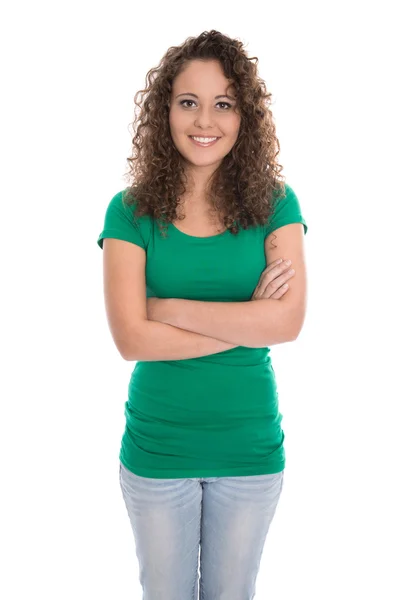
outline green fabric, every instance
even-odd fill
[[[285,468],[284,434],[281,425],[282,416],[279,411],[277,386],[269,348],[249,348],[241,346],[213,355],[186,360],[137,361],[130,378],[125,405],[126,426],[122,438],[119,459],[131,472],[143,477],[164,478],[243,476],[277,473]],[[266,236],[277,228],[290,223],[299,222],[307,229],[297,197],[291,187],[286,184],[286,195],[276,205],[267,225],[241,229],[236,237],[228,231],[206,238],[193,237],[181,232],[172,224],[168,224],[168,238],[162,239],[156,222],[148,215],[133,220],[134,208],[123,203],[124,190],[117,193],[111,200],[106,211],[103,230],[96,241],[101,249],[104,238],[117,238],[139,245],[146,250],[146,275],[147,297],[182,298],[204,301],[239,302],[249,301],[266,265],[264,243]]]

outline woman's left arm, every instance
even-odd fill
[[[291,223],[274,230],[265,240],[265,252],[268,266],[278,258],[291,259],[295,274],[290,280],[290,287],[283,297],[277,300],[268,298],[243,302],[207,302],[174,298],[160,299],[148,299],[148,318],[194,332],[212,337],[232,344],[255,348],[264,347],[295,340],[301,331],[305,319],[306,307],[306,271],[304,251],[304,231],[302,223]],[[274,245],[270,244],[273,239]]]

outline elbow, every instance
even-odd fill
[[[126,361],[130,361],[137,360],[133,357],[135,353],[132,348],[128,348],[126,345],[120,344],[116,344],[117,348],[118,351],[122,359]]]
[[[124,360],[129,362],[141,360],[141,356],[143,353],[144,344],[148,338],[147,327],[148,320],[145,320],[141,323],[137,323],[130,328],[126,328],[119,340],[115,340],[119,353]]]
[[[127,339],[121,340],[117,343],[117,341],[115,342],[120,355],[122,359],[128,362],[140,360],[139,356],[139,352],[137,340],[137,336],[130,336],[128,340]]]
[[[133,354],[126,352],[124,352],[120,351],[120,356],[121,354],[122,359],[128,362],[129,362],[137,360],[137,359],[133,357]]]
[[[286,322],[288,326],[286,330],[285,341],[291,342],[297,340],[302,330],[304,324],[305,318],[305,311],[303,310],[301,311],[297,310],[290,313],[287,318]]]
[[[131,344],[120,347],[119,350],[121,356],[125,361],[129,362],[136,361],[140,360],[139,355],[140,353],[138,349],[138,345],[136,344],[132,344],[131,342]]]
[[[296,332],[286,341],[292,342],[296,341],[298,337],[300,332]]]
[[[137,361],[141,360],[139,353],[136,349],[132,348],[128,350],[123,352],[120,351],[120,354],[123,359],[128,362]]]
[[[303,315],[301,319],[296,325],[292,327],[291,334],[292,334],[291,337],[290,341],[296,341],[299,336],[303,328],[304,320],[305,320],[305,316]]]

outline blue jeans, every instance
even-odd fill
[[[284,471],[274,474],[250,476],[162,479],[141,477],[131,472],[120,462],[120,484],[134,536],[139,567],[139,577],[143,590],[142,600],[229,600],[253,600],[255,593],[256,580],[266,537],[282,491]]]

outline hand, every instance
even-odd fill
[[[288,291],[289,287],[285,288],[282,286],[296,273],[288,273],[292,269],[291,265],[286,265],[284,261],[278,262],[282,259],[278,259],[273,262],[263,271],[258,284],[253,293],[251,300],[266,299],[279,299]]]

